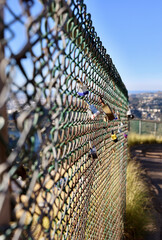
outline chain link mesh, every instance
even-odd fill
[[[130,126],[130,131],[131,133],[144,134],[150,135],[161,136],[162,134],[162,122],[158,121],[149,120],[137,119],[133,119],[132,121],[131,119]]]
[[[83,1],[55,0],[16,0],[12,1],[4,0],[0,4],[0,79],[1,83],[0,98],[1,117],[0,141],[5,151],[6,159],[1,160],[0,171],[1,180],[0,213],[4,205],[7,193],[9,192],[11,209],[9,223],[0,227],[0,234],[3,239],[96,239],[122,240],[125,208],[126,165],[127,159],[127,119],[126,114],[128,102],[128,93],[110,57],[103,46],[92,24],[91,15],[87,13],[86,6]],[[1,131],[7,128],[7,138]],[[104,107],[108,108],[110,113],[105,114]]]

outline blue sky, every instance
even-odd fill
[[[112,0],[85,0],[84,2],[87,6],[87,12],[91,13],[91,18],[96,31],[108,53],[111,57],[122,79],[128,90],[162,90],[162,1],[160,0]]]
[[[91,18],[96,31],[108,53],[111,57],[128,91],[133,90],[162,90],[162,0],[111,0],[84,0],[84,2],[87,6],[87,12],[91,14]],[[10,43],[15,53],[17,53],[23,46],[25,41],[26,35],[24,31],[24,26],[21,24],[15,24],[13,29],[14,31],[18,30],[20,34],[14,37]],[[18,15],[21,11],[19,4],[19,0],[12,0],[8,2],[16,12]],[[39,1],[35,1],[37,5],[34,9],[33,15],[37,15],[43,7]],[[10,37],[10,33],[6,32],[6,38]],[[6,14],[8,21],[12,20]],[[25,65],[28,67],[29,63]]]

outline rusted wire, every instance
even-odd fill
[[[9,141],[0,133],[0,140],[7,151],[6,160],[0,166],[1,185],[0,206],[0,212],[5,199],[6,185],[10,192],[11,211],[10,222],[0,227],[0,233],[3,239],[97,239],[121,239],[123,232],[123,223],[125,208],[125,194],[127,151],[127,140],[124,136],[128,131],[126,114],[128,102],[128,96],[127,91],[110,57],[103,46],[92,24],[91,16],[87,13],[86,6],[83,1],[50,0],[46,1],[31,0],[11,1],[7,1],[0,5],[5,14],[0,19],[2,33],[0,43],[3,48],[4,56],[0,63],[0,67],[6,70],[1,78],[5,83],[0,93],[1,105],[6,107],[8,119],[1,116],[0,123],[7,122]],[[112,136],[112,130],[116,137]]]

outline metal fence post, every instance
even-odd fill
[[[157,123],[155,121],[154,126],[154,134],[156,137],[157,129]]]
[[[142,124],[141,125],[142,121],[140,119],[139,121],[139,133],[141,136],[141,132]]]

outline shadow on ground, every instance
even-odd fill
[[[141,163],[142,166],[145,171],[145,176],[148,181],[150,188],[152,196],[152,200],[154,208],[154,212],[153,214],[155,217],[156,226],[155,227],[151,226],[150,227],[146,240],[162,240],[162,144],[145,144],[143,145],[137,145],[133,147],[131,147],[131,158],[134,158]]]

